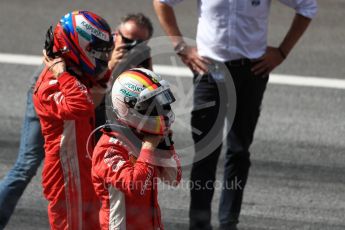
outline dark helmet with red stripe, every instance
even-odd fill
[[[137,130],[138,132],[161,135],[166,134],[174,120],[174,113],[172,112],[170,104],[174,102],[175,99],[170,89],[169,84],[166,80],[162,80],[160,76],[147,69],[141,68],[134,68],[124,72],[118,77],[114,83],[111,94],[112,104],[116,117],[119,122]]]
[[[83,77],[86,77],[89,82],[98,84],[107,82],[110,76],[108,69],[108,61],[111,57],[111,53],[114,47],[113,39],[110,26],[108,24],[103,18],[90,11],[74,11],[65,15],[61,18],[54,31],[54,51],[62,54],[61,55],[66,62],[67,67],[70,67]]]

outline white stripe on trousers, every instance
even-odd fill
[[[72,215],[78,215],[78,229],[82,230],[82,197],[80,177],[79,164],[77,147],[76,138],[75,121],[69,120],[64,122],[64,126],[60,144],[60,157],[61,165],[63,170],[65,193],[66,199],[67,215],[68,225],[71,226],[72,222]],[[71,200],[71,194],[77,194],[78,204],[78,208],[77,213],[72,213]]]

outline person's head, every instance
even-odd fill
[[[137,13],[135,14],[128,14],[121,19],[121,23],[120,24],[115,32],[116,37],[115,38],[115,46],[126,44],[128,45],[128,48],[133,48],[133,47],[141,42],[149,40],[152,36],[153,32],[153,27],[151,22],[150,19],[143,14],[141,13]]]
[[[56,27],[53,34],[53,50],[61,56],[65,60],[67,68],[71,68],[82,76],[83,80],[88,81],[91,85],[105,82],[108,80],[109,76],[105,74],[108,69],[107,65],[114,47],[113,39],[110,26],[108,24],[103,18],[90,11],[73,11],[62,17]]]
[[[148,69],[140,68],[134,68],[121,73],[114,83],[111,94],[111,98],[114,115],[118,122],[124,125],[126,125],[140,133],[144,134],[165,135],[170,129],[170,127],[174,120],[174,114],[171,109],[171,105],[175,100],[167,81],[161,79],[161,77]]]

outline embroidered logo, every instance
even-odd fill
[[[153,176],[153,167],[151,166],[149,166],[148,169],[147,177],[146,178],[142,188],[140,192],[140,195],[144,195],[146,190],[147,190],[148,186],[152,186],[152,184],[151,180]]]
[[[76,24],[78,27],[78,33],[86,39],[88,40],[91,36],[92,35],[96,36],[96,37],[105,41],[109,41],[109,35],[106,33],[100,30],[93,25],[89,22],[87,20],[84,16],[80,15],[78,15],[74,18],[76,18]]]
[[[114,172],[118,172],[119,169],[124,165],[126,161],[122,160],[118,161],[118,163],[113,165],[112,167],[112,171]]]

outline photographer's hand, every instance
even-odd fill
[[[116,68],[118,64],[122,61],[124,56],[128,51],[126,48],[126,44],[122,44],[116,47],[115,47],[112,53],[111,58],[108,63],[108,68],[112,71]]]

